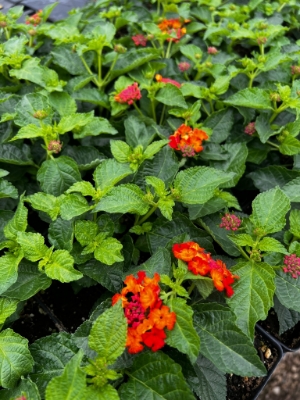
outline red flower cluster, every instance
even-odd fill
[[[234,283],[234,279],[240,278],[236,275],[234,275],[227,269],[225,264],[220,260],[216,260],[212,259],[210,253],[205,253],[205,250],[198,245],[197,243],[193,242],[186,242],[181,244],[175,244],[173,247],[173,253],[176,258],[188,262],[188,268],[193,274],[198,275],[204,276],[208,275],[212,278],[215,288],[219,291],[225,290],[228,297],[232,296],[234,292],[230,285]]]
[[[181,84],[178,82],[174,80],[167,78],[163,78],[160,74],[156,74],[155,78],[157,82],[168,83],[173,85],[179,88],[181,87]]]
[[[141,34],[137,34],[137,35],[131,37],[134,42],[136,46],[141,46],[145,47],[147,43],[147,37],[145,37],[145,36]]]
[[[249,135],[250,135],[250,136],[254,134],[256,130],[255,126],[255,122],[251,122],[245,127],[244,132]]]
[[[213,55],[217,54],[218,52],[217,48],[213,47],[208,47],[207,49],[207,53]]]
[[[180,62],[178,65],[179,70],[182,72],[186,72],[191,66],[191,64],[187,62]]]
[[[169,137],[170,143],[169,141],[169,146],[174,149],[181,151],[184,157],[191,157],[195,155],[195,153],[201,152],[203,150],[202,141],[208,139],[208,135],[203,131],[199,129],[195,128],[194,129],[186,125],[182,124],[175,132],[174,134]]]
[[[30,24],[35,26],[39,25],[42,21],[42,15],[43,11],[41,10],[39,10],[39,11],[26,19],[26,24]]]
[[[236,231],[240,226],[242,221],[236,215],[227,213],[222,217],[221,221],[220,228],[224,228],[229,231]]]
[[[167,41],[171,41],[177,43],[186,33],[186,29],[187,28],[183,27],[183,22],[179,19],[165,19],[160,23],[158,25],[159,29],[164,33],[169,35],[174,34],[176,35],[176,38],[168,38]],[[185,21],[188,22],[190,21]]]
[[[151,348],[152,352],[160,349],[164,346],[166,337],[165,328],[172,330],[176,321],[176,313],[170,312],[169,307],[165,306],[159,297],[160,289],[158,283],[160,279],[159,274],[155,273],[152,279],[146,276],[145,271],[138,271],[138,280],[132,275],[127,276],[124,282],[127,286],[122,289],[121,294],[114,295],[112,299],[112,304],[114,304],[120,299],[122,299],[122,304],[128,324],[128,329],[126,345],[129,353],[133,354],[142,351],[145,345]]]
[[[284,259],[284,261],[285,267],[283,267],[283,271],[286,273],[290,273],[292,277],[296,279],[297,278],[300,276],[300,257],[297,257],[296,254],[292,254],[290,255],[286,255]]]
[[[123,104],[127,103],[128,105],[132,105],[134,101],[142,99],[141,98],[141,94],[140,90],[138,86],[138,83],[134,82],[134,83],[123,90],[118,94],[114,96],[115,101],[120,103]]]

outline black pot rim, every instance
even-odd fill
[[[273,341],[275,341],[281,346],[284,353],[289,352],[295,352],[300,350],[300,345],[299,345],[296,347],[292,348],[286,345],[280,341],[281,340],[277,338],[273,335],[267,331],[258,324],[256,324],[256,327],[258,327],[268,335],[270,335],[271,338],[272,336]]]

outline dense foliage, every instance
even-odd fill
[[[282,331],[291,328],[300,318],[300,122],[299,3],[293,0],[268,3],[260,0],[229,2],[218,0],[131,2],[97,0],[81,10],[74,10],[67,19],[51,25],[47,20],[55,4],[21,22],[22,7],[15,7],[0,16],[1,41],[0,48],[0,177],[0,295],[0,370],[1,400],[20,398],[53,400],[78,399],[186,399],[221,400],[226,398],[226,373],[248,376],[263,376],[267,372],[253,345],[255,325],[274,305]],[[74,334],[60,333],[41,338],[29,346],[27,339],[14,332],[10,325],[26,301],[51,285],[52,280],[84,287],[102,284],[102,301]]]

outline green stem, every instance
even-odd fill
[[[248,88],[252,88],[253,82],[255,78],[255,74],[251,74],[249,77],[249,81]]]
[[[212,99],[209,98],[208,101],[210,105],[211,113],[215,112],[214,111],[214,107],[213,104]]]
[[[33,47],[34,37],[30,35],[29,40],[29,47]]]
[[[265,142],[272,146],[276,148],[277,149],[279,149],[281,147],[272,142],[268,140]]]
[[[202,71],[201,69],[198,69],[197,73],[194,78],[194,81],[198,81],[200,79]]]
[[[170,54],[172,43],[171,39],[168,44],[168,45],[166,53],[165,58],[170,58]]]
[[[114,60],[111,65],[109,70],[104,78],[101,86],[103,87],[104,86],[108,83],[109,83],[109,78],[112,71],[116,63],[119,56],[119,54],[117,54],[116,58]]]
[[[157,3],[157,13],[159,16],[160,12],[160,0],[158,0]]]
[[[261,55],[264,56],[264,44],[260,44],[262,45],[259,45]]]
[[[144,116],[139,108],[134,101],[133,104],[134,107],[140,115],[140,116],[144,117]]]
[[[243,256],[245,258],[248,260],[250,260],[250,258],[247,254],[242,248],[242,247],[237,245],[238,248],[240,252]]]
[[[102,56],[102,50],[97,52],[98,60],[98,80],[100,84],[102,80],[102,66],[101,62]]]
[[[210,113],[207,109],[204,103],[202,101],[202,106],[207,115],[210,116]]]
[[[286,3],[283,3],[277,10],[277,11],[279,14],[286,5]]]
[[[195,287],[196,286],[194,282],[193,282],[189,288],[188,291],[188,292],[189,297]]]
[[[144,217],[139,220],[139,224],[141,224],[147,220],[155,211],[157,209],[157,205],[154,205],[148,212],[148,213],[143,216]]]
[[[163,105],[163,107],[161,115],[159,124],[162,125],[162,124],[164,117],[165,109],[165,105]]]
[[[156,124],[157,122],[157,120],[155,108],[154,100],[151,100],[151,105],[153,118],[155,122]]]
[[[95,77],[93,73],[87,64],[83,56],[80,56],[80,58],[84,66],[89,74],[89,75],[93,77],[93,82],[95,83],[98,88],[100,88],[101,85],[100,85],[98,81]]]
[[[6,26],[4,29],[6,39],[9,40],[10,38],[10,32]]]

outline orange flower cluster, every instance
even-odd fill
[[[44,11],[40,10],[38,12],[27,18],[25,23],[28,25],[30,24],[35,26],[39,25],[42,21],[42,16],[43,12]]]
[[[160,75],[161,74],[156,74],[155,78],[157,82],[168,83],[169,83],[179,88],[181,87],[181,84],[178,82],[174,80],[169,78],[165,78]]]
[[[168,38],[167,41],[171,41],[177,43],[186,33],[186,29],[187,28],[183,27],[184,22],[189,22],[188,20],[183,22],[179,19],[165,19],[160,23],[158,25],[159,29],[164,33],[169,35],[174,34],[176,35],[176,38]]]
[[[209,276],[212,278],[215,288],[219,291],[225,290],[228,297],[230,297],[235,293],[230,285],[233,284],[235,279],[239,279],[238,275],[234,275],[227,269],[225,264],[220,260],[212,260],[210,253],[205,253],[205,250],[198,245],[197,243],[193,242],[186,242],[181,244],[175,244],[173,247],[173,253],[176,258],[188,262],[188,268],[194,275]]]
[[[170,147],[176,150],[182,151],[184,157],[191,157],[195,155],[195,153],[201,152],[203,150],[202,141],[209,139],[208,135],[202,130],[195,128],[194,129],[184,124],[182,124],[175,132],[174,134],[169,137],[170,142],[169,143]]]
[[[145,345],[151,348],[152,352],[160,349],[164,346],[166,337],[165,328],[172,330],[176,321],[176,313],[170,312],[169,307],[165,306],[159,297],[160,289],[158,284],[160,277],[158,273],[155,273],[153,278],[147,277],[144,271],[139,271],[137,280],[133,275],[127,276],[124,282],[126,286],[122,289],[121,293],[113,296],[112,301],[112,305],[121,299],[128,325],[128,329],[126,345],[129,353],[133,354],[142,351]]]

